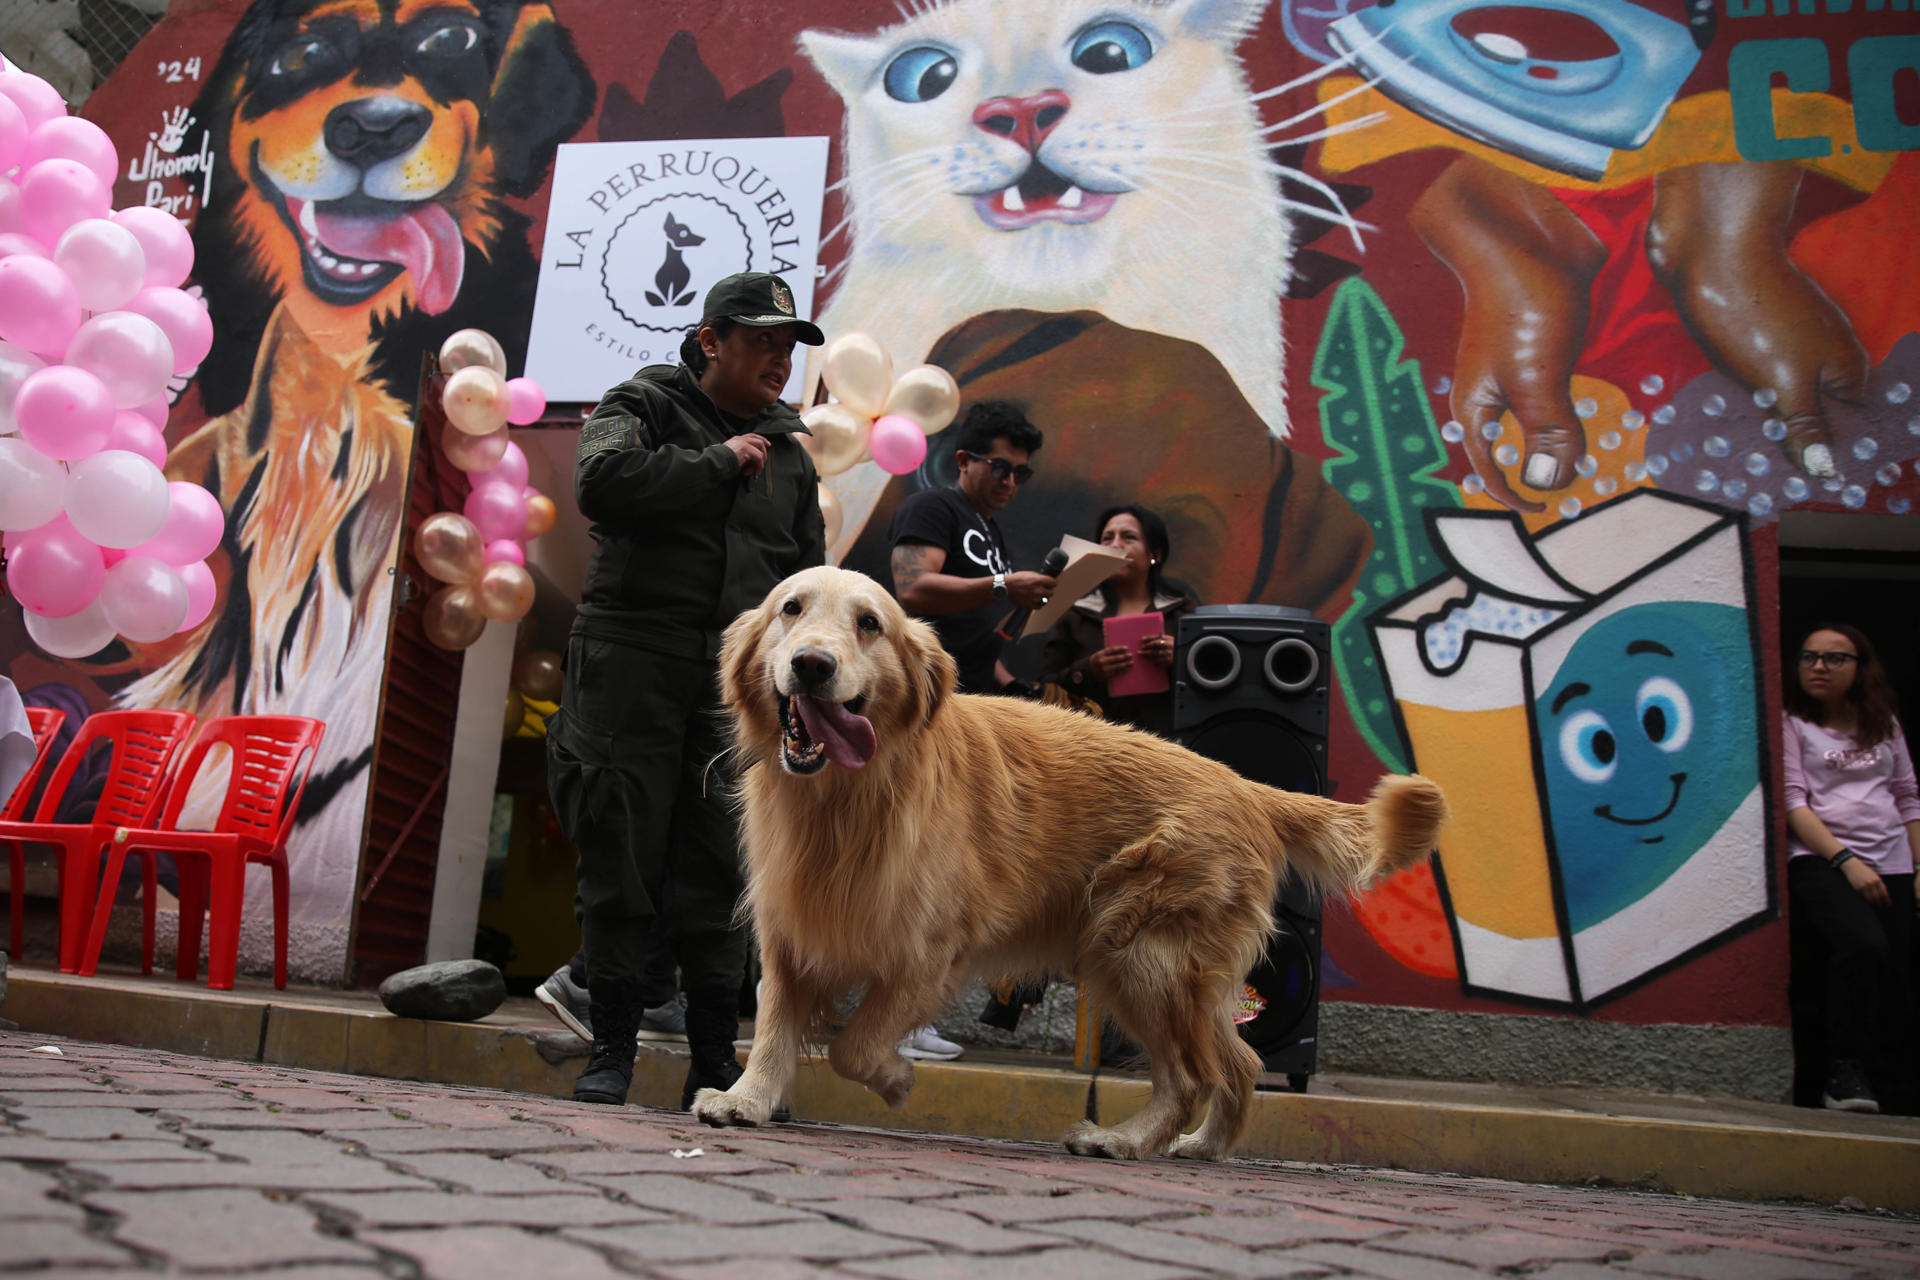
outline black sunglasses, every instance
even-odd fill
[[[980,455],[966,451],[959,451],[965,459],[981,461],[989,467],[996,482],[1005,482],[1010,476],[1016,484],[1023,485],[1032,479],[1035,470],[1030,466],[1024,464],[1016,466],[1005,458]]]

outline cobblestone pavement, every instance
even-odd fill
[[[1165,1276],[1357,1276],[1457,1280],[1500,1274],[1566,1280],[1660,1276],[1699,1280],[1816,1280],[1920,1274],[1920,1220],[1802,1206],[1738,1204],[1626,1190],[1547,1187],[1480,1179],[1245,1160],[1209,1167],[1167,1160],[1132,1166],[1074,1159],[1057,1147],[810,1125],[708,1131],[671,1112],[587,1107],[563,1100],[279,1068],[0,1033],[0,1270],[76,1277],[154,1270],[284,1274],[292,1280],[430,1276],[551,1280],[841,1277],[1143,1280]]]

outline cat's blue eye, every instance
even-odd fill
[[[889,63],[883,75],[883,84],[888,95],[899,101],[912,103],[923,102],[938,97],[951,86],[957,75],[957,63],[948,51],[932,47],[915,47],[902,52]]]
[[[1070,53],[1072,63],[1083,70],[1096,74],[1108,74],[1135,69],[1149,61],[1153,55],[1153,46],[1147,35],[1137,27],[1122,21],[1104,21],[1088,28],[1075,38]]]

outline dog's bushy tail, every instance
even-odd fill
[[[1309,880],[1322,890],[1349,891],[1424,862],[1436,845],[1438,831],[1447,819],[1449,810],[1440,786],[1421,775],[1388,775],[1379,781],[1364,806],[1285,792],[1272,792],[1275,824],[1283,842],[1287,870]]]

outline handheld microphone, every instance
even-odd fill
[[[1032,609],[1020,608],[1009,613],[1002,621],[997,630],[1001,639],[1010,641],[1018,639],[1021,632],[1025,627],[1032,613]],[[1069,557],[1064,547],[1055,547],[1047,555],[1039,571],[1045,576],[1057,577],[1067,565]]]

